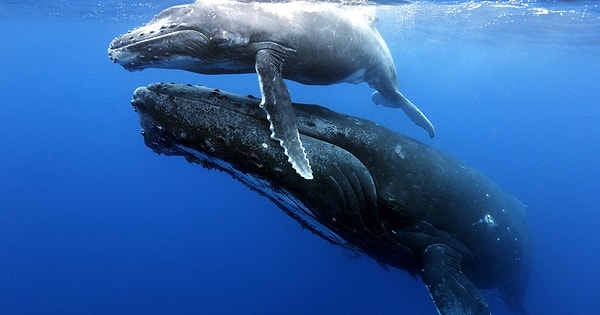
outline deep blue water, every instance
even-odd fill
[[[102,1],[0,1],[0,136],[0,314],[435,314],[429,295],[421,282],[398,270],[385,270],[367,257],[354,257],[305,230],[271,203],[223,174],[186,163],[183,158],[158,156],[145,147],[129,100],[136,87],[159,81],[198,83],[240,93],[259,95],[255,75],[205,76],[170,70],[147,70],[130,74],[106,58],[110,39],[144,22],[175,1],[132,2]],[[593,1],[545,1],[465,2],[414,2],[378,8],[380,30],[392,50],[396,62],[401,91],[426,113],[438,129],[436,138],[430,139],[398,111],[372,105],[367,84],[319,87],[288,83],[294,101],[322,104],[335,110],[365,117],[437,147],[475,167],[527,204],[531,230],[535,242],[534,265],[525,304],[531,314],[595,314],[597,294],[600,290],[600,208],[600,126],[600,6]],[[502,302],[487,294],[494,314],[509,314]]]

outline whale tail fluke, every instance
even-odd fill
[[[388,107],[397,108],[401,108],[408,117],[417,125],[426,130],[432,139],[435,135],[435,129],[434,127],[427,117],[423,114],[419,108],[415,106],[412,102],[405,97],[397,90],[392,96],[387,98],[383,96],[380,92],[377,91],[372,94],[372,99],[374,103]]]

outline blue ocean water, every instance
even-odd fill
[[[436,314],[424,285],[400,270],[386,270],[367,257],[355,257],[303,229],[270,202],[221,173],[189,164],[182,158],[158,156],[144,146],[137,118],[129,103],[134,88],[160,81],[202,84],[242,94],[259,94],[255,75],[204,76],[181,71],[152,69],[130,74],[107,59],[107,47],[112,38],[150,19],[155,13],[179,1],[124,2],[120,1],[0,1],[0,136],[0,314]],[[426,113],[438,129],[436,138],[430,139],[398,111],[372,105],[369,86],[344,84],[324,87],[288,83],[292,97],[296,102],[317,103],[342,112],[368,118],[445,151],[475,167],[526,203],[534,245],[534,265],[525,302],[530,314],[595,314],[599,285],[600,163],[600,5],[593,1],[500,1],[496,2],[420,1],[377,6],[378,27],[394,54],[401,91]],[[494,314],[511,314],[500,300],[486,294]]]

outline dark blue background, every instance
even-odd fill
[[[61,1],[40,9],[32,1],[22,8],[11,2],[0,2],[0,137],[0,314],[306,314],[435,314],[423,283],[398,270],[386,271],[367,257],[355,257],[306,231],[267,200],[232,180],[228,175],[187,164],[183,158],[158,156],[144,146],[136,116],[128,102],[135,87],[158,81],[199,83],[243,94],[259,94],[255,75],[203,76],[171,70],[149,70],[130,74],[108,60],[106,50],[111,38],[146,21],[167,4],[143,3],[114,8],[115,2],[93,3],[77,2],[77,7]],[[600,48],[598,8],[584,1],[568,7],[564,4],[523,5],[511,7],[419,3],[381,10],[378,26],[393,51],[402,92],[423,110],[436,125],[438,136],[431,141],[399,111],[372,105],[367,85],[305,86],[289,82],[293,100],[321,104],[338,111],[366,117],[443,150],[476,167],[528,205],[531,229],[535,244],[535,263],[525,304],[532,314],[593,314],[600,285],[599,259],[600,143]],[[507,314],[505,306],[491,295],[487,297],[495,314]]]

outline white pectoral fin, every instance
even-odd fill
[[[420,109],[414,105],[411,101],[404,97],[400,92],[396,92],[393,96],[392,100],[384,97],[380,92],[377,91],[372,94],[372,99],[374,103],[388,107],[401,108],[408,117],[417,125],[426,130],[432,139],[435,135],[435,128],[426,116],[422,113]]]
[[[299,175],[306,179],[313,179],[312,169],[306,155],[305,150],[300,139],[289,92],[281,75],[281,70],[284,57],[279,52],[269,49],[262,49],[257,52],[255,66],[259,81],[262,96],[262,100],[260,105],[265,111],[270,125],[271,137],[279,142],[292,166]]]

